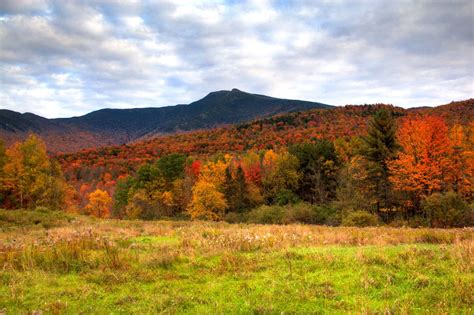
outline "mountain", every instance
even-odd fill
[[[72,152],[85,148],[122,144],[143,139],[151,138],[157,135],[200,129],[205,129],[248,121],[277,114],[314,109],[324,109],[334,107],[329,105],[320,103],[295,100],[281,99],[262,95],[247,93],[236,89],[229,91],[219,91],[210,93],[202,99],[187,105],[179,105],[155,108],[115,109],[102,109],[79,117],[52,119],[48,119],[29,113],[22,114],[8,110],[0,110],[0,135],[8,144],[24,138],[31,132],[39,134],[46,142],[50,150],[54,152]]]

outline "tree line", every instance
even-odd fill
[[[86,201],[80,205],[81,188],[78,193],[64,180],[57,162],[49,159],[42,141],[34,136],[8,149],[0,146],[1,201],[6,208],[31,208],[42,206],[55,208],[76,207],[78,211],[98,216],[135,219],[184,218],[215,220],[226,220],[230,222],[283,223],[299,222],[303,223],[361,225],[385,224],[442,227],[473,225],[473,191],[474,157],[473,124],[448,126],[445,120],[440,116],[412,115],[395,121],[391,111],[381,108],[375,112],[369,121],[365,135],[344,136],[331,140],[314,138],[300,139],[296,143],[240,153],[218,153],[204,158],[176,153],[166,155],[153,162],[147,161],[134,172],[113,182],[110,189],[97,189],[87,194]]]
[[[115,192],[114,215],[120,217],[149,219],[163,217],[183,216],[215,220],[244,221],[261,212],[267,211],[272,215],[272,206],[287,206],[282,212],[294,210],[293,204],[306,203],[306,208],[311,209],[301,221],[334,224],[340,224],[347,216],[362,221],[434,226],[466,226],[472,224],[473,216],[472,204],[473,154],[473,126],[454,125],[450,130],[442,117],[419,116],[402,119],[400,129],[389,111],[382,109],[375,113],[369,123],[366,136],[339,138],[334,141],[319,139],[298,143],[278,149],[252,151],[242,154],[217,154],[204,161],[194,159],[178,154],[168,155],[155,163],[142,166],[134,176],[119,181]]]

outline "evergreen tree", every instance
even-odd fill
[[[400,147],[396,139],[396,124],[390,112],[384,109],[377,111],[369,122],[368,129],[368,135],[363,138],[365,145],[363,149],[363,155],[367,161],[368,183],[371,187],[373,194],[374,206],[376,211],[380,213],[385,209],[389,209],[392,203],[391,198],[391,189],[389,179],[389,162],[395,158]]]
[[[245,180],[245,176],[242,167],[239,165],[236,171],[236,179],[235,177],[236,189],[235,195],[236,199],[235,201],[236,209],[240,212],[241,212],[251,207],[250,201],[248,197],[248,188]]]
[[[158,160],[156,164],[159,171],[161,175],[164,179],[167,187],[170,187],[174,180],[184,178],[184,173],[186,158],[186,156],[174,153],[163,157]]]
[[[126,207],[129,201],[129,193],[133,186],[134,182],[134,178],[130,177],[126,177],[128,178],[121,179],[117,181],[113,198],[112,216],[116,218],[124,218],[126,213],[125,212]]]
[[[325,203],[336,198],[337,179],[337,175],[340,163],[333,143],[326,140],[317,140],[316,143],[302,143],[291,146],[289,150],[291,154],[297,157],[299,163],[298,170],[302,175],[300,182],[299,188],[297,192],[300,198],[311,203]]]
[[[228,205],[229,205],[230,211],[235,211],[233,203],[235,188],[235,183],[229,166],[225,170],[225,178],[223,188],[224,195]]]
[[[226,167],[225,173],[224,194],[226,198],[230,211],[237,212],[241,212],[251,207],[251,203],[249,197],[247,184],[245,180],[245,176],[242,167],[238,166],[235,173],[235,179],[232,173],[230,167]]]

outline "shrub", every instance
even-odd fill
[[[318,223],[317,221],[317,217],[316,213],[311,205],[304,203],[299,203],[294,205],[288,206],[286,207],[284,215],[283,222],[288,224],[291,223],[297,223],[314,224]]]
[[[224,221],[228,223],[240,223],[245,221],[243,215],[235,212],[230,212],[226,214],[224,218]]]
[[[313,206],[313,211],[315,215],[315,224],[323,224],[327,225],[334,226],[340,225],[340,218],[337,209],[328,205],[317,205]]]
[[[264,205],[250,211],[247,216],[248,223],[272,224],[282,224],[285,212],[285,208],[280,206],[270,206]]]
[[[457,194],[453,192],[446,193],[436,193],[426,197],[422,204],[422,208],[429,220],[431,227],[455,227],[472,226],[474,219],[473,207],[469,205]]]
[[[409,221],[402,218],[396,218],[389,222],[388,226],[396,228],[409,227]]]
[[[281,189],[277,194],[275,198],[275,203],[280,206],[289,204],[293,204],[298,203],[299,199],[299,198],[293,191],[286,189]]]
[[[49,228],[63,226],[74,219],[74,217],[62,211],[50,211],[45,208],[38,208],[35,210],[6,210],[0,209],[0,230],[8,228],[21,228],[34,226],[40,228]]]
[[[430,225],[429,221],[427,218],[417,215],[413,217],[408,219],[408,226],[412,228],[429,227]]]
[[[339,225],[340,221],[336,209],[326,206],[316,206],[302,202],[294,204],[289,204],[285,206],[281,206],[275,205],[271,206],[265,205],[250,211],[246,216],[246,221],[250,223],[271,224],[290,224],[294,223],[313,224],[318,224]],[[244,222],[245,218],[234,213],[230,213],[226,215],[225,221],[232,223]]]
[[[360,227],[375,226],[379,224],[379,220],[378,216],[375,215],[365,211],[356,211],[352,212],[348,215],[342,220],[342,225],[347,226],[355,226]]]

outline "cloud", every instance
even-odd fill
[[[0,2],[0,107],[23,112],[32,112],[48,117],[63,117],[83,114],[100,108],[153,107],[186,103],[199,99],[211,91],[234,88],[280,97],[313,100],[337,105],[382,102],[406,107],[436,105],[471,97],[474,90],[474,19],[472,1],[466,0],[449,2],[406,1],[209,1],[189,2],[162,1],[142,2],[108,1],[7,1]]]

